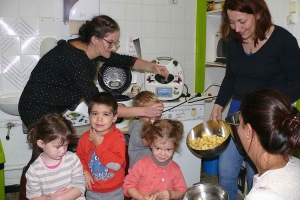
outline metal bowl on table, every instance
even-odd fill
[[[217,156],[223,152],[228,145],[230,140],[230,133],[232,132],[231,128],[226,122],[221,120],[217,124],[214,120],[209,120],[195,126],[188,134],[186,140],[187,145],[190,150],[195,156],[200,157],[205,157],[209,158],[212,157]],[[203,134],[214,135],[221,137],[224,137],[225,139],[222,143],[215,147],[205,150],[200,150],[193,148],[189,145],[189,142],[196,139],[197,138],[202,138]]]
[[[241,112],[236,112],[226,117],[225,120],[231,127],[231,135],[240,154],[242,155],[246,155],[246,153],[242,144],[239,137],[237,130],[239,123],[239,113]]]
[[[183,200],[229,200],[229,196],[227,192],[221,186],[209,183],[198,183],[189,188],[184,195]]]

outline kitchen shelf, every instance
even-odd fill
[[[218,9],[218,10],[207,11],[206,14],[221,14],[222,9]]]
[[[205,67],[219,67],[226,68],[226,64],[225,63],[213,62],[205,62]]]

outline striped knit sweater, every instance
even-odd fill
[[[63,158],[61,163],[58,167],[54,169],[50,169],[46,167],[41,158],[42,153],[30,166],[26,174],[27,183],[26,186],[26,197],[30,199],[55,193],[59,189],[64,187],[68,188],[73,187],[78,189],[82,192],[82,196],[76,199],[79,200],[85,200],[84,194],[85,190],[85,178],[83,172],[82,166],[79,159],[76,154],[71,152],[67,152]]]

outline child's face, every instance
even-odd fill
[[[158,160],[156,161],[163,163],[161,162],[165,162],[170,159],[171,159],[174,153],[175,149],[174,145],[174,141],[172,139],[168,139],[158,138],[156,139],[154,139],[153,143],[149,146],[151,146],[153,156]]]
[[[59,138],[48,143],[44,143],[42,140],[38,140],[37,144],[38,144],[39,147],[43,149],[45,156],[46,156],[51,160],[60,160],[66,153],[68,146],[69,142],[65,142],[64,144],[61,144],[61,140]]]
[[[94,104],[92,107],[92,108],[89,115],[91,127],[92,129],[96,130],[96,132],[103,135],[110,131],[110,129],[112,125],[117,119],[117,113],[114,117],[111,107],[101,104]]]

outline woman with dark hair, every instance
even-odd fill
[[[118,67],[130,68],[134,70],[144,70],[159,74],[167,79],[169,73],[166,67],[157,65],[154,63],[130,56],[115,53],[119,46],[120,28],[116,21],[106,15],[102,15],[96,17],[82,25],[79,31],[79,37],[68,41],[60,40],[57,46],[44,55],[39,61],[33,70],[20,98],[18,107],[21,119],[26,127],[33,124],[46,114],[51,113],[62,113],[68,110],[74,105],[78,104],[82,98],[88,103],[91,97],[99,91],[94,82],[95,75],[97,74],[97,63],[102,62],[108,65]],[[118,117],[128,117],[139,116],[156,117],[160,116],[163,110],[163,103],[157,103],[150,106],[144,107],[126,107],[118,106]],[[34,145],[32,157],[22,175],[24,181],[24,174],[32,162],[39,156],[40,152],[36,145]],[[24,194],[25,190],[25,184],[21,177],[21,184],[20,199],[26,199]]]
[[[259,199],[268,200],[300,200],[299,188],[300,184],[300,160],[290,155],[292,151],[300,148],[300,112],[296,107],[292,106],[287,97],[279,92],[270,90],[260,90],[246,95],[242,101],[240,107],[238,134],[246,152],[253,162],[259,173],[255,175],[252,189],[245,199],[248,200],[255,200]]]
[[[222,15],[221,33],[223,38],[226,42],[226,52],[227,56],[226,67],[226,73],[221,86],[219,93],[212,110],[210,118],[215,121],[222,120],[222,110],[231,99],[228,115],[238,111],[241,101],[245,95],[256,90],[267,89],[277,90],[281,92],[289,98],[291,102],[295,102],[300,96],[300,50],[296,39],[293,35],[283,28],[272,23],[270,12],[264,0],[226,0],[223,8]],[[240,155],[232,139],[229,145],[223,153],[219,157],[219,184],[226,189],[229,194],[231,200],[237,199],[238,189],[237,179],[244,157]],[[248,182],[248,189],[251,190],[255,167],[251,164],[251,160],[246,157],[246,166]]]

